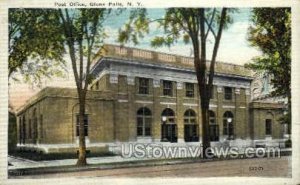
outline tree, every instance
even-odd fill
[[[287,114],[280,120],[284,123],[288,123],[290,131],[291,117],[291,8],[254,8],[252,11],[252,19],[253,25],[249,27],[248,39],[252,46],[257,48],[262,52],[262,56],[254,58],[252,62],[247,64],[246,66],[262,73],[266,73],[267,75],[271,76],[271,83],[274,89],[271,93],[271,96],[276,97],[280,97],[287,98],[288,102],[288,108]]]
[[[84,128],[84,120],[85,110],[87,91],[88,84],[93,80],[93,76],[90,73],[91,61],[94,54],[94,50],[95,48],[99,49],[97,45],[101,44],[104,35],[102,27],[102,24],[110,10],[106,9],[61,9],[57,11],[59,12],[58,18],[60,19],[63,30],[62,32],[64,37],[63,37],[66,44],[71,61],[75,80],[79,103],[79,154],[77,164],[78,166],[82,166],[87,164],[86,159],[86,148]]]
[[[194,62],[194,66],[197,78],[201,104],[202,130],[203,157],[207,157],[206,149],[210,147],[209,134],[208,111],[209,110],[210,94],[212,90],[215,64],[220,41],[223,29],[226,27],[226,24],[231,22],[231,20],[227,14],[227,8],[222,8],[222,10],[216,9],[208,9],[200,8],[196,9],[188,8],[170,8],[166,10],[165,16],[162,19],[154,20],[147,19],[145,10],[141,9],[135,11],[131,14],[130,21],[125,25],[125,29],[120,30],[119,41],[124,43],[125,42],[132,41],[137,44],[138,42],[137,38],[143,36],[142,33],[149,31],[148,27],[150,22],[154,21],[158,21],[159,25],[164,28],[165,35],[161,37],[156,37],[151,41],[152,46],[157,47],[163,45],[171,46],[173,44],[179,39],[183,37],[185,43],[191,41],[193,48]],[[209,70],[206,67],[207,60],[206,53],[207,52],[206,47],[209,33],[212,33],[213,37],[215,40]]]
[[[60,27],[59,21],[55,15],[55,10],[51,9],[9,9],[9,62],[8,66],[9,72],[8,76],[9,78],[17,79],[15,73],[21,73],[25,82],[31,82],[39,85],[42,76],[43,77],[62,76],[62,66],[63,68],[65,63],[63,56],[65,52],[63,44],[62,36],[59,31]]]

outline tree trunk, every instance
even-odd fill
[[[84,166],[87,164],[86,157],[86,146],[85,139],[84,124],[85,106],[85,93],[81,93],[83,92],[77,94],[79,94],[79,152],[78,157],[77,166]]]

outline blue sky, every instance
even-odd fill
[[[242,65],[250,61],[254,57],[260,55],[260,52],[256,48],[250,47],[247,38],[247,32],[248,28],[251,23],[250,19],[251,13],[250,8],[243,8],[232,14],[233,22],[223,33],[220,45],[218,54],[217,59],[219,61],[238,64]],[[125,46],[132,46],[145,49],[153,50],[157,50],[168,53],[171,53],[188,56],[191,56],[192,50],[191,44],[185,44],[181,41],[177,42],[175,45],[170,48],[166,47],[162,47],[157,49],[151,48],[150,44],[151,38],[158,35],[163,33],[162,30],[158,29],[157,24],[153,23],[150,27],[149,34],[145,36],[145,38],[140,41],[139,45],[135,46],[131,43],[125,44]],[[106,43],[119,44],[116,40],[118,33],[119,28],[121,28],[128,19],[129,14],[129,10],[119,15],[110,16],[106,21],[104,25],[109,36],[105,41]],[[163,17],[164,13],[164,9],[148,9],[148,14],[150,18],[154,19]],[[210,58],[212,50],[212,42],[208,42],[207,49],[208,47],[208,59]],[[213,41],[212,36],[209,40]]]

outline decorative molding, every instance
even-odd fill
[[[240,94],[240,88],[236,88],[235,90],[235,94]]]
[[[160,80],[158,79],[153,79],[153,87],[156,88],[160,87]]]
[[[176,103],[172,102],[160,102],[161,105],[176,105]]]
[[[133,76],[127,76],[127,84],[130,85],[135,85],[135,77]]]
[[[183,89],[183,84],[184,83],[180,82],[175,83],[177,84],[177,89]]]
[[[235,106],[227,105],[223,105],[222,108],[235,108]]]
[[[223,91],[223,87],[222,86],[218,86],[217,88],[217,92],[220,93],[224,92]]]
[[[194,107],[198,106],[198,104],[184,103],[183,102],[183,106],[187,106],[192,107],[193,106]]]
[[[135,100],[135,103],[146,104],[153,104],[153,101],[141,101],[137,100],[136,102]]]
[[[110,83],[114,84],[118,83],[118,74],[110,74]]]
[[[127,101],[129,100],[122,99],[118,99],[118,102],[123,103],[129,102]]]
[[[209,104],[209,108],[217,108],[218,106],[214,104]]]

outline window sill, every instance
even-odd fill
[[[154,97],[153,96],[152,94],[135,94],[138,96],[150,97]]]

